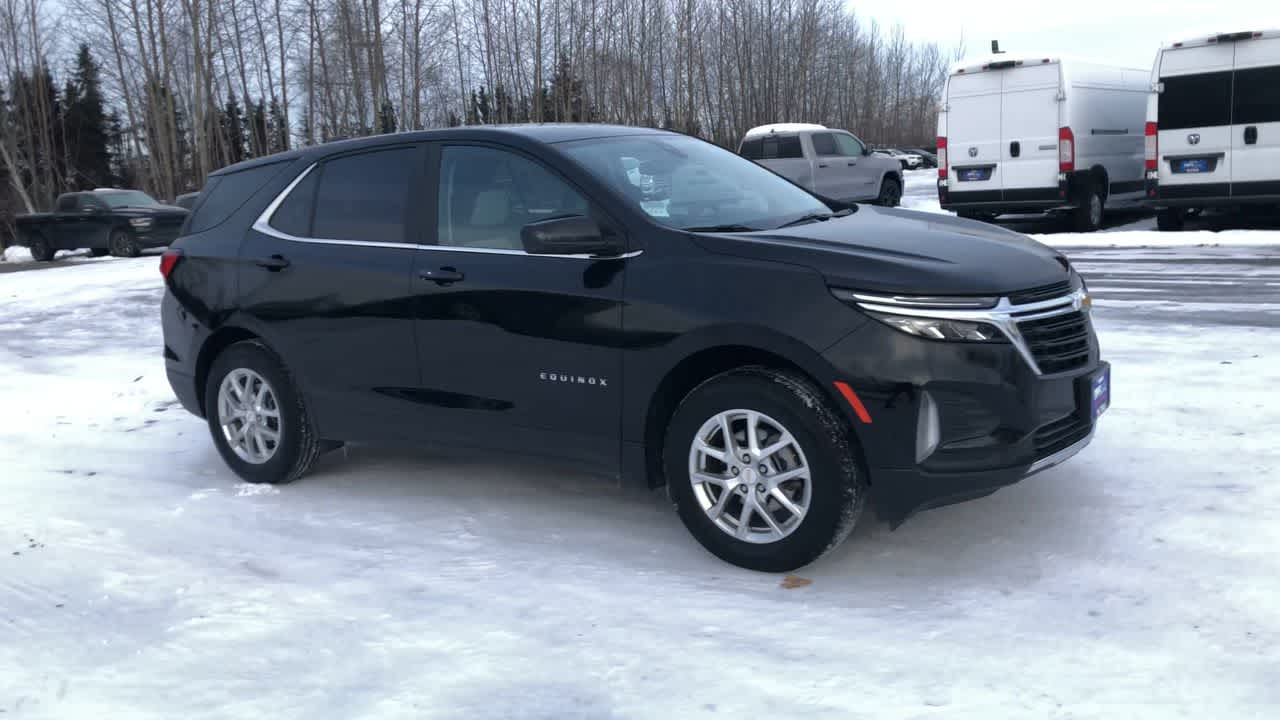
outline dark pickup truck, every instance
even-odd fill
[[[28,247],[34,259],[41,261],[53,261],[56,251],[89,248],[94,256],[110,254],[120,257],[136,257],[145,248],[166,246],[177,237],[188,214],[186,209],[161,204],[143,191],[104,189],[91,191],[66,193],[58,196],[53,212],[23,215],[16,218],[18,243]]]

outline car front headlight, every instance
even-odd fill
[[[145,229],[152,226],[153,222],[152,218],[133,218],[128,221],[135,229]]]
[[[859,309],[874,319],[902,332],[925,339],[942,341],[1007,342],[1007,335],[994,324],[984,320],[1000,301],[997,297],[945,296],[893,296],[866,294],[846,289],[832,288],[832,293],[840,300]]]

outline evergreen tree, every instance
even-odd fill
[[[109,132],[100,82],[100,68],[92,56],[87,44],[81,44],[77,53],[74,71],[64,90],[64,129],[68,170],[67,185],[78,190],[110,185],[113,179],[111,151],[109,145]]]
[[[262,156],[268,154],[268,133],[266,109],[264,100],[260,98],[256,103],[250,103],[249,116],[250,147],[252,156]]]
[[[229,93],[225,107],[219,119],[221,134],[227,150],[227,159],[229,165],[245,160],[246,156],[245,118],[241,109],[233,94]]]
[[[273,96],[270,103],[269,112],[269,121],[270,139],[268,151],[272,153],[285,151],[290,148],[290,129],[277,98]]]
[[[590,122],[593,114],[589,108],[585,92],[585,83],[573,74],[571,64],[567,55],[561,54],[550,84],[551,118],[560,122]],[[544,114],[548,106],[544,102]]]
[[[378,133],[387,134],[396,132],[397,128],[396,116],[394,107],[389,100],[384,100],[380,109],[378,123]]]

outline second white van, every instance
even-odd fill
[[[938,122],[938,189],[941,206],[965,217],[987,220],[1004,213],[1069,212],[1077,231],[1095,231],[1102,223],[1105,209],[1143,203],[1143,137],[1150,83],[1148,71],[1052,57],[997,54],[978,61],[966,61],[953,66],[945,83]]]

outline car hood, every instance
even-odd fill
[[[1069,263],[1060,253],[1021,234],[987,224],[940,214],[862,205],[850,216],[770,231],[697,235],[699,245],[714,253],[808,266],[824,275],[831,286],[884,293],[951,295],[1003,294],[1061,282],[1069,277]]]

